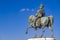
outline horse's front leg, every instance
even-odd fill
[[[28,33],[28,29],[31,28],[32,28],[32,26],[28,26],[30,27],[27,27],[26,32],[27,35]]]

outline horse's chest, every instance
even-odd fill
[[[40,26],[40,18],[36,21],[36,25],[37,27]]]

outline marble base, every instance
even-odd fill
[[[54,38],[29,38],[31,39],[27,39],[30,40],[57,40]]]

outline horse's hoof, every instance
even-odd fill
[[[33,36],[35,37],[31,37],[33,38],[37,38],[37,36]]]
[[[28,34],[28,32],[24,32],[27,34]]]
[[[39,37],[42,38],[42,36]]]
[[[44,38],[44,36],[40,36],[40,38]]]
[[[49,37],[54,38],[54,36],[52,35]]]

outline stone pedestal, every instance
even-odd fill
[[[30,40],[57,40],[54,38],[29,38],[31,39],[27,39]]]

